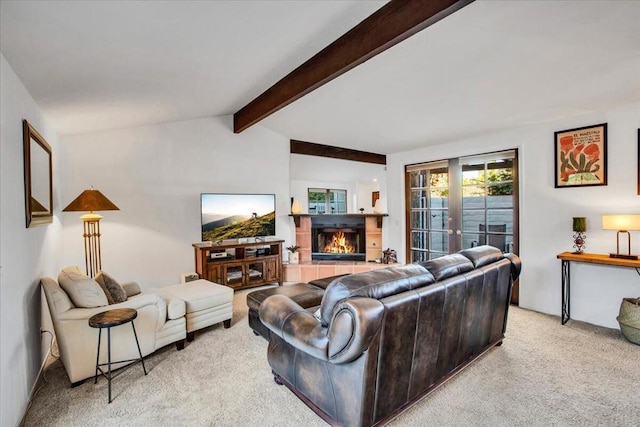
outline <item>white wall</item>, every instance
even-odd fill
[[[308,213],[308,188],[316,188],[347,189],[347,213],[359,213],[359,208],[364,208],[365,213],[374,212],[371,203],[371,191],[381,191],[381,201],[385,202],[386,192],[386,167],[382,165],[348,160],[297,154],[290,154],[290,160],[291,196],[300,201],[303,209],[303,213]]]
[[[520,286],[520,306],[559,316],[561,309],[560,261],[556,259],[556,254],[572,250],[572,216],[587,216],[586,252],[595,253],[615,252],[615,232],[601,230],[601,215],[609,213],[640,213],[640,200],[636,188],[638,168],[637,130],[640,126],[640,103],[624,108],[546,124],[511,130],[443,144],[423,149],[388,156],[388,187],[398,191],[389,191],[388,200],[390,218],[387,237],[389,246],[397,250],[400,259],[405,259],[404,188],[404,165],[415,163],[513,148],[519,148],[520,182],[520,254],[523,264]],[[616,318],[622,297],[637,296],[640,292],[640,276],[632,269],[573,263],[571,274],[572,285],[571,306],[571,318],[599,325],[617,328]],[[608,186],[554,189],[554,131],[596,124],[608,122]],[[632,232],[632,253],[640,254],[640,233]]]
[[[93,185],[119,207],[121,211],[105,211],[101,222],[102,268],[120,280],[136,280],[143,286],[158,286],[180,282],[180,273],[194,271],[194,251],[191,244],[200,241],[200,192],[276,193],[276,234],[292,244],[293,221],[290,217],[289,178],[289,139],[260,126],[255,126],[238,135],[232,132],[232,115],[61,138],[61,145],[64,152],[61,176],[62,199],[65,206],[84,190]],[[80,213],[61,213],[63,228],[62,265],[84,265],[84,257]]]
[[[20,422],[39,371],[50,340],[48,336],[44,337],[41,344],[41,295],[38,278],[46,275],[57,276],[57,255],[59,246],[60,224],[55,214],[53,224],[26,228],[25,214],[22,119],[27,119],[49,143],[53,150],[54,190],[53,211],[59,211],[59,183],[55,178],[59,158],[57,137],[47,125],[34,101],[3,55],[0,55],[0,247],[0,374],[0,425],[16,425]]]

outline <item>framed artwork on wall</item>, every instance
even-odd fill
[[[380,192],[378,191],[373,191],[372,194],[372,207],[376,207],[375,206],[376,201],[380,198]]]
[[[555,132],[555,188],[593,186],[607,185],[607,123]]]

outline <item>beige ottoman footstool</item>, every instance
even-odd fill
[[[224,322],[224,327],[228,329],[231,325],[231,320],[233,315],[232,304],[234,291],[230,287],[219,285],[203,279],[201,279],[183,284],[168,286],[161,288],[161,294],[170,295],[185,301],[186,314],[187,340],[192,342],[194,338],[194,331],[213,325],[220,322]]]

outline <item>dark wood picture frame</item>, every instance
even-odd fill
[[[554,156],[555,188],[595,186],[607,185],[607,123],[599,124],[554,132],[555,147]]]
[[[27,120],[23,120],[24,177],[25,189],[25,202],[26,224],[27,228],[38,225],[53,223],[52,172],[52,151],[51,147],[41,135],[29,124]]]

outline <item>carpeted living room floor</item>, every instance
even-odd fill
[[[627,342],[618,331],[573,321],[562,327],[559,318],[511,307],[504,345],[495,348],[393,421],[390,425],[401,426],[633,426],[640,420],[640,347]],[[149,374],[145,377],[140,366],[133,367],[112,382],[114,401],[107,405],[107,381],[101,378],[95,386],[91,380],[73,390],[61,363],[56,360],[45,370],[45,377],[23,421],[24,426],[139,426],[162,425],[207,426],[322,426],[327,425],[285,387],[274,384],[266,358],[267,342],[253,334],[247,323],[246,290],[234,295],[234,315],[231,329],[216,325],[196,333],[196,339],[178,353],[172,344],[147,357],[145,361]]]

